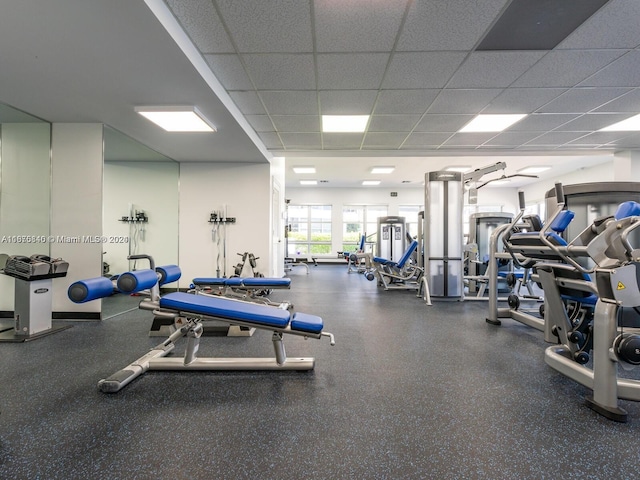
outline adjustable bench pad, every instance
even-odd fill
[[[259,304],[243,303],[221,297],[212,297],[178,292],[174,292],[161,297],[159,304],[161,308],[202,315],[233,321],[238,321],[250,323],[264,327],[286,328],[290,324],[291,330],[313,333],[321,333],[323,326],[322,318],[316,316],[297,312],[292,317],[289,311]]]

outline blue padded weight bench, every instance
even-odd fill
[[[219,277],[197,277],[192,280],[192,289],[188,291],[197,295],[216,295],[248,301],[285,309],[292,309],[293,305],[289,302],[273,302],[266,296],[274,289],[290,289],[291,279],[287,278],[245,277],[233,277],[229,278]],[[214,336],[250,336],[254,333],[255,328],[233,325],[212,327],[206,326],[203,335]]]
[[[126,367],[98,383],[98,387],[102,392],[115,393],[149,370],[205,370],[209,371],[228,370],[312,370],[316,364],[314,358],[306,357],[286,358],[283,340],[284,334],[288,334],[317,339],[328,337],[332,346],[335,342],[333,334],[323,331],[323,320],[318,316],[276,308],[264,305],[216,296],[197,295],[175,291],[162,297],[154,295],[140,303],[140,309],[152,311],[155,316],[173,319],[178,328],[166,340]],[[197,358],[203,320],[213,320],[271,331],[275,358]],[[160,275],[152,270],[139,270],[121,275],[118,280],[118,289],[124,293],[133,293],[145,290],[153,291]],[[78,303],[95,299],[111,293],[101,278],[81,281],[86,292],[83,299],[80,295],[71,295],[71,291],[78,291],[74,284],[69,289],[70,299]],[[188,338],[184,357],[165,358],[175,347],[175,342],[182,337]]]

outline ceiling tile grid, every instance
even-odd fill
[[[466,0],[389,0],[384,2],[351,0],[166,0],[169,7],[201,53],[211,69],[251,125],[274,153],[322,150],[375,150],[428,152],[440,150],[525,149],[618,148],[620,144],[632,145],[631,135],[598,135],[598,129],[640,111],[640,29],[636,28],[640,5],[637,0],[610,0],[551,50],[476,50],[513,1],[505,0],[474,2]],[[529,116],[501,133],[485,134],[456,133],[478,113],[525,113]],[[320,121],[323,114],[344,115],[348,114],[371,115],[365,134],[322,134]]]

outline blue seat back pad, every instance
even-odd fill
[[[231,321],[235,320],[270,327],[284,328],[288,326],[291,316],[289,312],[285,310],[269,306],[252,303],[244,303],[220,297],[213,297],[201,295],[196,295],[180,292],[173,292],[160,298],[159,307],[183,312],[213,317]]]
[[[413,240],[401,258],[398,262],[397,265],[399,268],[403,268],[405,264],[409,259],[415,250],[417,249],[418,243],[416,240]]]

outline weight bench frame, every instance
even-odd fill
[[[278,327],[255,321],[247,321],[235,318],[232,319],[220,316],[207,315],[187,309],[162,308],[161,301],[146,299],[139,304],[141,309],[152,311],[156,317],[172,319],[179,328],[168,337],[165,341],[154,347],[146,354],[111,376],[98,382],[98,389],[106,393],[115,393],[149,370],[172,371],[204,370],[211,371],[230,371],[294,370],[298,371],[313,370],[316,360],[312,357],[298,357],[290,358],[286,356],[283,340],[284,333],[318,339],[328,336],[331,345],[336,345],[333,334],[324,331],[316,332],[291,329],[292,314],[285,327]],[[275,357],[259,358],[198,358],[197,353],[203,330],[202,321],[215,320],[230,324],[263,329],[272,331],[272,339]],[[176,341],[184,336],[188,339],[183,357],[164,358],[175,348]],[[214,303],[224,302],[243,303],[255,309],[272,309],[272,307],[217,297],[201,297],[208,298]],[[189,300],[190,294],[177,292],[163,298]]]

